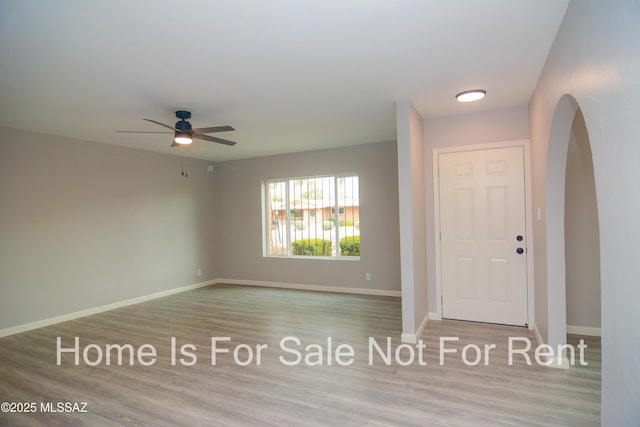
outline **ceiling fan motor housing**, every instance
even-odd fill
[[[180,111],[176,111],[176,117],[182,120],[176,122],[175,127],[180,133],[188,135],[192,135],[192,127],[190,123],[185,120],[191,119],[191,113],[187,111],[183,111],[179,110]]]
[[[182,120],[177,122],[176,121],[175,127],[176,129],[185,134],[191,134],[192,132],[192,127],[190,123],[186,121]]]
[[[180,111],[176,111],[176,117],[182,120],[187,120],[191,118],[191,113],[188,111],[178,110]]]

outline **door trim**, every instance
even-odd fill
[[[433,175],[434,207],[434,235],[436,287],[436,297],[437,319],[441,320],[443,315],[442,298],[443,293],[441,272],[440,221],[439,162],[439,156],[443,154],[514,147],[522,147],[524,158],[525,211],[525,219],[527,238],[527,247],[526,258],[527,268],[526,272],[527,284],[527,321],[529,329],[533,329],[535,322],[534,287],[533,264],[534,260],[533,251],[534,246],[533,233],[533,218],[530,150],[529,140],[516,140],[510,141],[462,146],[433,148],[433,164],[432,171]]]

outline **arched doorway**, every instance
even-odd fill
[[[569,95],[565,95],[559,101],[553,118],[549,140],[545,188],[546,200],[547,299],[548,329],[547,343],[556,348],[567,343],[567,295],[571,298],[578,292],[573,285],[585,260],[582,255],[571,252],[567,255],[567,249],[571,250],[581,243],[578,234],[595,221],[596,227],[598,221],[594,174],[589,145],[588,131],[581,111],[575,99]],[[587,225],[570,222],[578,216],[584,221],[584,214],[576,204],[574,199],[573,186],[577,185],[584,191],[584,182],[575,183],[582,175],[576,177],[576,167],[590,169],[580,171],[592,177],[593,182],[588,184],[587,193],[593,192],[592,206],[594,210],[588,213]],[[599,266],[599,245],[598,230],[589,230],[590,245],[597,244],[597,261],[593,260],[593,252],[589,262],[596,262]],[[597,297],[591,292],[590,300],[596,299],[598,310],[588,314],[599,316],[600,293],[598,276],[597,285]],[[584,307],[575,307],[581,303],[572,299],[569,312],[574,320],[576,312]],[[568,360],[563,360],[562,367],[568,367]],[[568,294],[567,283],[568,276],[571,282]],[[572,191],[571,195],[567,199],[567,190]],[[571,226],[565,230],[566,220]],[[582,160],[573,156],[583,156]]]
[[[598,216],[594,172],[589,137],[581,110],[577,109],[572,125],[568,147],[565,187],[565,245],[567,324],[567,331],[570,334],[600,336],[600,249]]]

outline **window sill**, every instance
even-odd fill
[[[302,260],[313,260],[336,261],[359,261],[361,256],[346,256],[338,257],[316,256],[300,256],[278,255],[263,255],[263,258],[281,259]]]

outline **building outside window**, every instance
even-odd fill
[[[325,176],[305,177],[263,181],[264,256],[304,257],[324,257],[356,259],[360,256],[360,226],[359,181],[357,175],[333,175]]]

